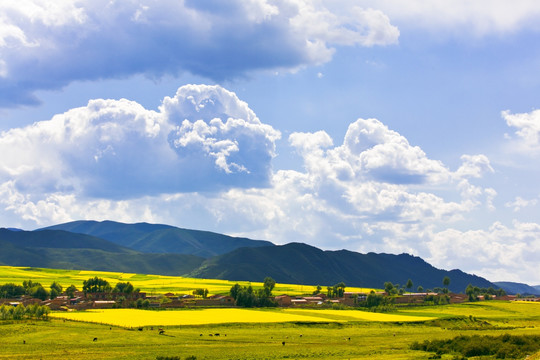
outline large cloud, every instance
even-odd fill
[[[126,100],[91,100],[86,107],[77,108],[30,126],[10,130],[0,135],[0,180],[13,182],[16,187],[26,193],[72,193],[95,197],[123,198],[162,193],[203,190],[215,191],[226,186],[244,187],[255,186],[267,186],[271,173],[271,160],[274,154],[275,142],[281,134],[268,125],[261,123],[252,110],[234,94],[218,86],[188,85],[180,88],[173,98],[166,97],[158,112],[147,110],[137,103]]]
[[[249,71],[261,69],[290,69],[327,62],[331,59],[336,46],[365,46],[396,44],[399,32],[380,11],[349,6],[340,13],[328,11],[323,2],[311,0],[190,1],[173,0],[155,1],[64,0],[55,2],[40,0],[22,0],[0,2],[0,94],[0,107],[35,103],[34,90],[58,88],[77,80],[92,80],[143,74],[154,77],[186,71],[218,80],[246,75]]]

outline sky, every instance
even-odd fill
[[[28,230],[80,219],[160,223],[282,243],[304,242],[324,249],[413,254],[442,269],[458,269],[497,281],[513,281],[540,285],[540,5],[536,0],[412,0],[405,2],[397,0],[128,0],[21,0],[0,2],[0,227],[16,227]]]

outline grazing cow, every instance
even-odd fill
[[[213,336],[213,334],[209,334],[209,336]]]
[[[95,342],[99,339],[96,337],[94,339],[93,337],[93,342]]]
[[[200,335],[201,336],[203,336],[202,332]]]
[[[283,347],[285,345],[285,341],[283,341],[282,343]]]
[[[304,334],[300,334],[299,337],[302,337],[303,335]]]
[[[26,344],[25,340],[23,340],[23,344]]]
[[[143,331],[143,328],[141,327],[137,329],[139,330],[137,331]]]
[[[214,336],[220,336],[220,333],[215,333]]]
[[[159,331],[159,335],[163,335],[165,331],[162,329],[160,330]]]

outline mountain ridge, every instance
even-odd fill
[[[151,224],[143,222],[132,224],[127,224],[108,220],[99,222],[79,220],[35,230],[61,230],[95,236],[144,253],[178,253],[194,255],[206,258],[226,253],[240,247],[274,246],[274,244],[268,241],[229,236],[207,231],[187,229],[161,224]]]
[[[181,275],[200,265],[204,259],[193,255],[177,254],[147,254],[123,247],[103,239],[83,234],[73,233],[60,230],[16,231],[5,229],[0,229],[0,265],[43,267],[63,269],[80,269],[102,271],[112,271],[172,275]]]
[[[442,287],[442,280],[446,275],[451,278],[450,291],[463,292],[468,284],[480,287],[498,287],[485,279],[456,269],[449,271],[435,268],[421,258],[407,254],[377,254],[372,252],[363,254],[347,250],[322,250],[307,244],[295,242],[283,245],[276,245],[267,241],[231,237],[226,235],[203,231],[182,229],[167,225],[142,223],[127,224],[110,221],[75,221],[32,231],[12,231],[0,228],[0,263],[7,265],[50,267],[54,268],[100,270],[212,278],[231,280],[261,281],[267,276],[273,277],[277,282],[328,286],[343,281],[349,286],[381,288],[386,281],[404,285],[410,278],[414,284],[413,291],[420,285],[425,289]],[[20,241],[9,241],[10,237],[18,237]],[[253,245],[247,248],[244,244]]]
[[[411,278],[414,284],[413,292],[419,284],[425,289],[438,287],[442,287],[442,281],[445,276],[449,276],[451,280],[450,290],[462,293],[469,283],[481,287],[497,287],[492,283],[481,277],[465,273],[457,269],[449,271],[435,268],[419,257],[406,254],[381,254],[371,253],[363,254],[346,250],[322,250],[307,244],[297,243],[290,243],[269,248],[240,248],[229,253],[205,260],[199,268],[188,274],[188,276],[232,280],[259,281],[266,276],[272,276],[277,282],[288,283],[296,283],[310,285],[332,285],[341,281],[345,282],[348,286],[381,288],[386,280],[403,285]]]
[[[495,284],[506,291],[506,292],[510,294],[533,295],[540,295],[540,286],[532,286],[527,284],[515,282],[502,281],[494,282]]]

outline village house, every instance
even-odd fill
[[[292,300],[291,296],[284,294],[285,295],[281,295],[274,297],[274,299],[278,306],[283,307],[287,307],[292,305]]]
[[[97,301],[93,301],[93,308],[100,309],[108,309],[113,308],[116,306],[116,302],[112,300],[95,300]]]

